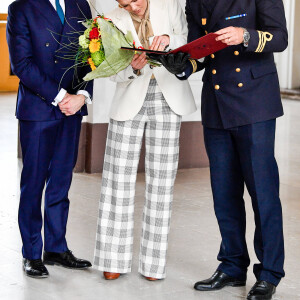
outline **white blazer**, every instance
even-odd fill
[[[147,65],[142,69],[140,76],[135,75],[130,64],[126,69],[111,77],[117,84],[110,111],[110,118],[119,121],[126,121],[134,118],[140,110],[144,102],[152,74],[154,75],[161,90],[169,106],[176,114],[181,115],[191,114],[196,111],[196,106],[192,91],[188,81],[181,81],[163,67],[156,67],[152,69]],[[155,36],[166,34],[170,36],[170,48],[174,49],[187,43],[187,34],[188,30],[185,15],[178,1],[179,0],[151,0],[150,9],[150,18]],[[124,32],[131,31],[137,47],[141,46],[140,42],[130,15],[125,9],[118,7],[105,16],[110,18],[118,28]]]

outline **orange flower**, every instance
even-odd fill
[[[89,49],[91,53],[94,53],[100,50],[101,45],[100,41],[96,39],[92,39],[89,45]]]
[[[88,62],[93,72],[96,68],[96,67],[91,57],[90,59],[89,57]]]

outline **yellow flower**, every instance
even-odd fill
[[[94,39],[92,39],[89,46],[89,49],[91,53],[94,53],[100,50],[100,46],[101,46],[100,40]]]
[[[91,57],[90,59],[89,57],[88,62],[93,72],[96,68],[96,67]]]

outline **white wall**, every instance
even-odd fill
[[[300,17],[300,0],[283,0],[284,4],[287,23],[287,27],[289,35],[289,45],[287,49],[282,53],[275,53],[275,59],[277,66],[281,88],[285,88],[290,89],[295,88],[299,88],[300,84],[300,39],[299,35]]]
[[[86,120],[91,123],[108,123],[109,119],[108,116],[110,105],[114,92],[115,88],[115,84],[108,79],[96,79],[94,85],[94,96],[93,105],[89,105],[89,115]],[[117,6],[117,1],[113,0],[90,0],[91,6],[95,8],[99,13],[106,13],[113,9]],[[193,75],[190,81],[194,94],[197,104],[198,108],[200,108],[200,102],[201,97],[202,83],[201,79],[202,75],[202,72],[200,72],[195,75]],[[185,121],[197,121],[201,120],[200,109],[192,115],[186,116],[182,119]],[[184,10],[185,0],[179,0],[182,5]],[[92,8],[95,14],[97,12]]]

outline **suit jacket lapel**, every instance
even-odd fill
[[[236,1],[234,0],[218,0],[216,5],[213,11],[208,27],[208,32],[211,32],[214,26],[216,25],[220,18],[224,16],[227,10],[226,8],[230,7],[233,1]]]
[[[49,25],[49,27],[52,27],[53,31],[55,31],[57,33],[61,33],[63,25],[62,24],[56,11],[53,6],[50,2],[49,0],[41,0],[35,1],[37,0],[32,0],[31,2],[39,11],[42,16],[48,21]]]

